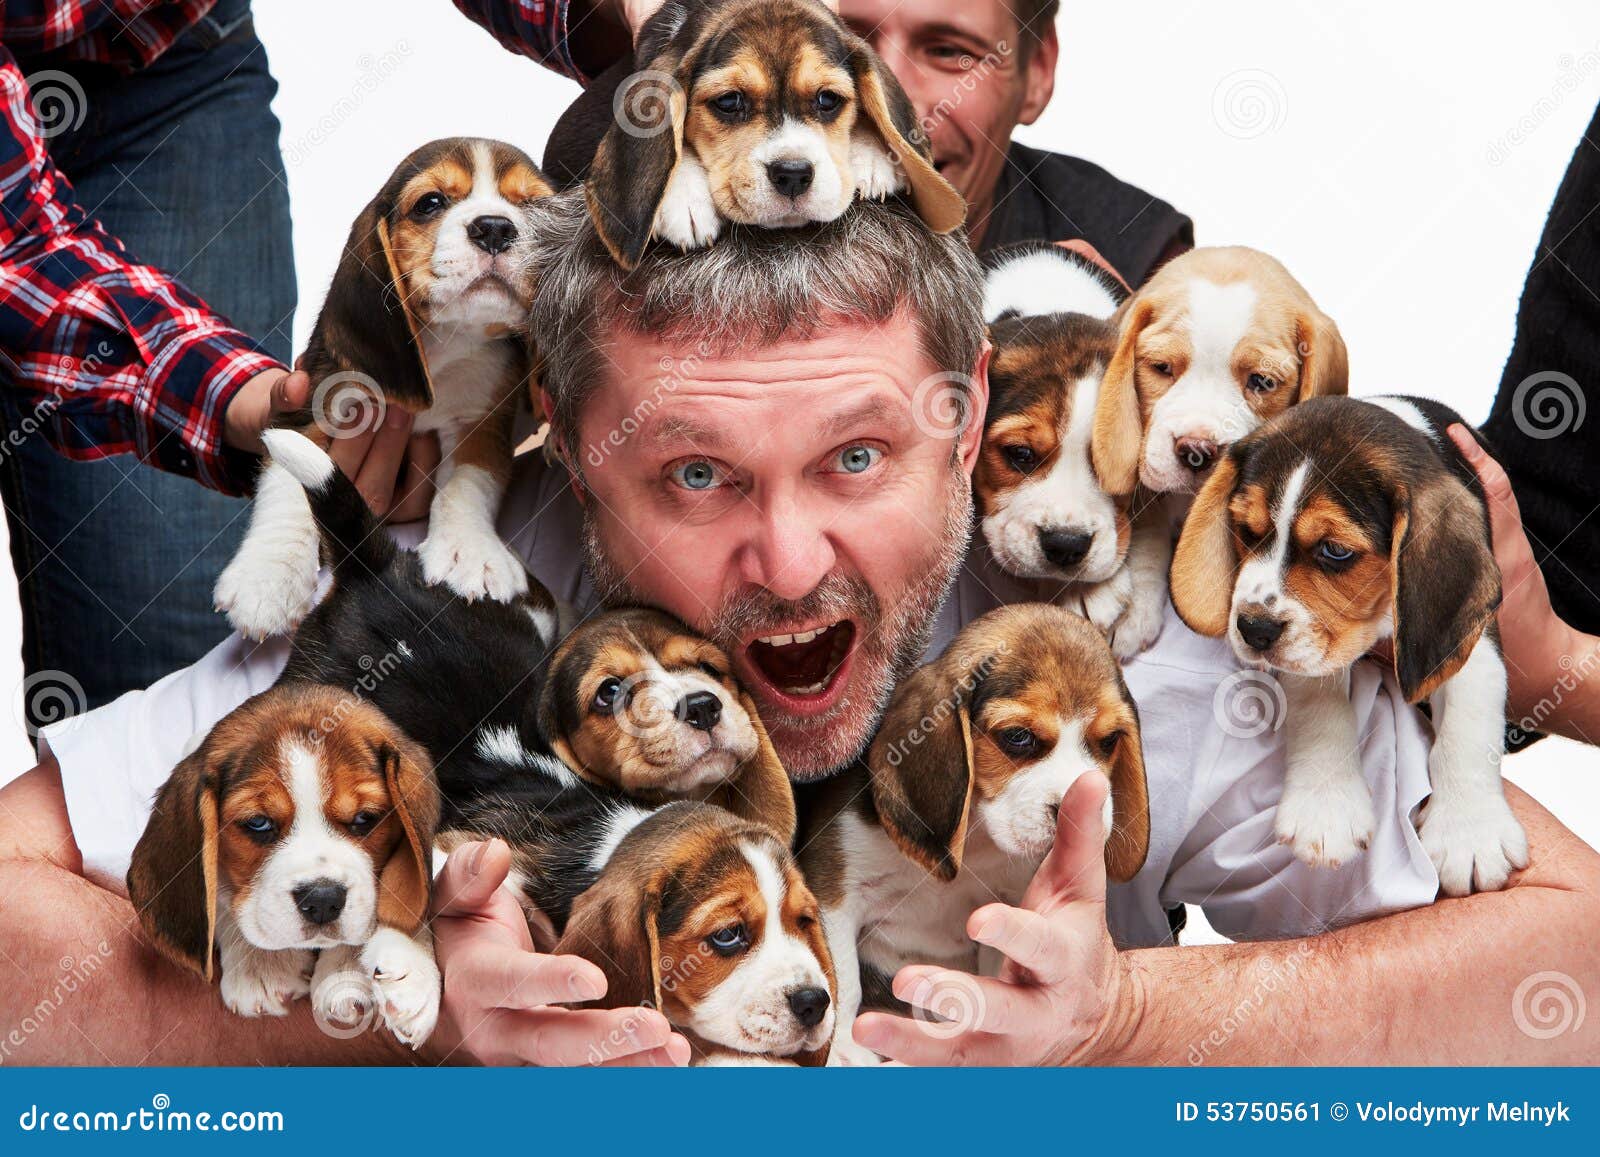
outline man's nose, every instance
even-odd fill
[[[762,520],[746,553],[742,577],[748,583],[761,587],[779,598],[795,601],[812,592],[835,567],[837,557],[827,534],[827,523],[818,516],[808,513],[801,505],[788,500],[774,500],[763,513]]]

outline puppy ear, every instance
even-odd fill
[[[404,838],[395,848],[379,873],[378,923],[412,934],[420,927],[428,912],[432,878],[432,846],[440,815],[439,796],[429,759],[421,750],[406,742],[402,747],[386,745],[378,754],[391,804],[404,829]]]
[[[967,207],[962,195],[935,169],[929,158],[930,150],[910,99],[880,58],[863,41],[850,54],[850,64],[862,112],[878,134],[890,154],[904,171],[918,215],[934,233],[949,233],[965,223]]]
[[[607,980],[607,993],[593,1006],[611,1008],[646,1006],[661,1010],[663,997],[659,960],[658,922],[661,903],[660,881],[653,879],[642,888],[631,873],[614,870],[605,873],[574,902],[564,933],[552,951],[557,955],[574,954],[590,961],[602,970]]]
[[[1458,480],[1451,477],[1428,482],[1406,501],[1398,502],[1392,530],[1391,569],[1393,587],[1395,671],[1407,702],[1424,700],[1461,668],[1502,602],[1500,574],[1491,550],[1489,525],[1482,502]]]
[[[129,896],[146,936],[163,955],[209,981],[212,977],[218,878],[217,846],[219,815],[216,778],[205,763],[209,745],[204,745],[176,767],[157,795],[149,821],[134,850],[126,880]]]
[[[658,208],[665,195],[682,152],[690,76],[677,49],[666,49],[650,58],[640,52],[638,60],[649,60],[618,89],[613,123],[597,148],[584,189],[590,215],[599,236],[616,263],[626,271],[635,268],[651,238]]]
[[[359,373],[372,379],[388,400],[419,411],[433,404],[433,390],[422,355],[417,320],[407,300],[407,291],[392,250],[385,208],[386,191],[367,205],[353,225],[306,352],[305,364],[314,386],[336,373]]]
[[[1182,529],[1170,567],[1170,585],[1174,607],[1184,623],[1199,634],[1221,638],[1227,630],[1238,563],[1228,518],[1228,508],[1238,476],[1237,449],[1232,446],[1223,456],[1195,498]]]
[[[1150,827],[1148,790],[1142,750],[1142,739],[1136,708],[1124,685],[1122,695],[1128,706],[1131,723],[1114,752],[1109,770],[1114,828],[1108,837],[1105,852],[1108,878],[1115,882],[1126,882],[1134,877],[1142,867],[1148,854]]]
[[[867,755],[873,801],[885,830],[905,855],[945,881],[954,878],[960,868],[967,829],[973,780],[972,739],[968,704],[971,676],[946,658],[918,669],[897,688]]]
[[[1342,335],[1332,319],[1314,308],[1301,315],[1297,326],[1299,347],[1301,356],[1299,400],[1320,396],[1345,396],[1348,388],[1348,354]]]
[[[758,740],[758,750],[745,764],[737,779],[717,790],[708,801],[719,805],[742,818],[765,824],[775,831],[786,847],[793,843],[797,822],[796,810],[792,785],[750,696],[741,690],[738,699],[749,718]]]
[[[1142,408],[1137,393],[1135,375],[1137,338],[1153,313],[1153,305],[1135,298],[1122,319],[1117,347],[1103,379],[1096,403],[1091,444],[1091,460],[1098,482],[1108,493],[1117,496],[1132,494],[1137,484],[1144,437]]]

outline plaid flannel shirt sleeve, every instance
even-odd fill
[[[547,67],[582,83],[589,80],[572,56],[569,40],[569,12],[572,0],[454,0],[457,8],[469,18],[487,30],[508,50],[532,58]]]
[[[227,405],[250,377],[279,363],[166,273],[138,262],[78,204],[70,183],[56,170],[31,110],[28,85],[10,52],[0,44],[0,386],[33,395],[33,413],[24,423],[68,457],[91,460],[129,452],[164,470],[194,478],[213,489],[235,494],[249,490],[258,460],[223,445],[223,418]]]

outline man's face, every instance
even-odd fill
[[[931,140],[936,168],[964,194],[970,206],[969,230],[976,244],[993,206],[995,191],[1014,127],[1034,122],[1051,99],[1058,48],[1053,26],[1040,30],[1043,39],[1024,54],[1017,19],[1006,0],[840,0],[840,16],[882,56],[908,93]]]
[[[672,612],[728,649],[791,776],[816,779],[845,764],[866,745],[895,679],[920,661],[934,614],[965,554],[972,512],[969,487],[987,395],[986,354],[971,383],[972,419],[958,432],[945,407],[951,386],[922,355],[912,322],[899,318],[878,327],[839,324],[823,336],[728,356],[699,356],[692,346],[630,336],[610,348],[609,380],[585,403],[571,457],[582,470],[586,559],[602,593],[614,601],[644,602]]]

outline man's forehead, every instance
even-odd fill
[[[689,446],[706,450],[736,447],[747,449],[774,431],[767,420],[768,410],[789,409],[778,399],[755,396],[740,399],[726,394],[689,392],[677,400],[671,412],[659,413],[640,424],[640,443],[649,450]],[[821,393],[803,416],[789,413],[785,429],[824,441],[877,431],[895,434],[912,424],[911,397],[888,382],[865,380],[852,383],[841,381],[816,384],[838,387]]]

